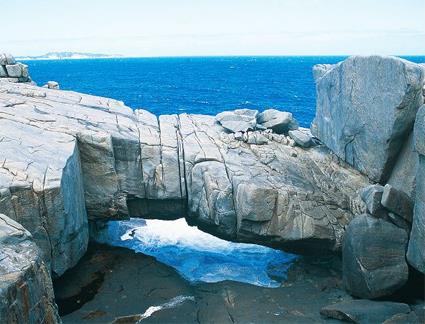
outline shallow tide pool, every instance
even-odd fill
[[[125,221],[110,221],[102,231],[97,234],[96,241],[114,246],[125,247],[141,253],[155,257],[159,261],[176,269],[182,277],[191,282],[216,282],[228,280],[242,282],[264,287],[279,287],[286,278],[289,267],[297,257],[292,254],[262,246],[251,244],[228,242],[201,231],[197,228],[189,226],[184,219],[180,219],[172,221],[133,219]]]

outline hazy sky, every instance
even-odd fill
[[[294,55],[347,54],[378,54],[425,55],[425,0],[210,0],[71,0],[13,0],[3,2],[1,8],[2,16],[0,50],[11,52],[15,55],[36,55],[51,51],[76,51],[120,54],[138,56],[223,55]]]

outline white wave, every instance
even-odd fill
[[[136,324],[140,323],[143,319],[145,319],[149,317],[156,312],[160,311],[160,310],[172,308],[176,307],[189,300],[194,302],[195,298],[192,296],[186,296],[180,295],[173,298],[169,301],[165,303],[158,306],[151,306],[142,314],[140,318],[136,323]]]
[[[186,279],[193,282],[201,281],[206,282],[215,282],[227,280],[238,281],[266,287],[279,287],[281,282],[268,277],[271,269],[277,278],[286,279],[286,272],[289,266],[296,257],[281,251],[258,245],[230,242],[223,240],[201,231],[195,227],[189,227],[184,219],[168,221],[132,219],[128,221],[117,221],[109,222],[106,230],[97,237],[97,241],[117,246],[122,246],[154,257],[159,261],[175,268]]]

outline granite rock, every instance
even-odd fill
[[[413,205],[414,205],[412,201],[407,194],[402,191],[396,189],[389,184],[385,184],[381,200],[381,204],[387,209],[392,212],[400,216],[410,223],[412,222],[413,209]]]
[[[344,284],[348,292],[354,296],[362,298],[376,298],[391,294],[399,289],[407,282],[408,276],[408,267],[405,258],[405,254],[407,242],[407,235],[406,231],[382,219],[377,219],[367,215],[359,215],[351,221],[345,233],[342,252],[343,260],[343,278]]]
[[[237,109],[233,111],[225,111],[220,113],[216,115],[216,120],[222,127],[228,131],[233,133],[240,132],[246,132],[250,130],[255,130],[257,125],[257,119],[258,112],[257,110],[243,109]]]
[[[374,216],[378,217],[382,217],[386,214],[384,209],[381,203],[382,197],[384,191],[384,187],[378,184],[374,184],[376,185],[371,185],[364,188],[360,192],[361,199],[365,202],[368,213]]]
[[[312,136],[309,130],[302,129],[299,129],[295,130],[290,130],[288,133],[289,135],[294,141],[297,145],[303,148],[307,148],[314,145],[315,144],[313,140]]]
[[[419,155],[419,159],[416,177],[416,195],[412,225],[407,256],[408,263],[421,272],[425,274],[425,248],[424,250],[425,242],[425,106],[422,106],[418,112],[415,124],[414,131],[415,148]]]
[[[320,67],[315,68],[317,99],[317,106],[316,115],[312,127],[312,133],[341,158],[374,181],[384,183],[389,177],[403,143],[412,129],[417,111],[423,101],[422,92],[425,72],[423,68],[417,64],[396,57],[369,56],[365,57],[355,56],[326,69],[326,73],[320,72],[324,68]]]
[[[4,215],[0,213],[0,323],[61,323],[55,302],[52,284],[48,269],[43,262],[42,253],[33,241],[29,232],[24,229],[21,225]]]
[[[257,123],[268,129],[272,129],[274,133],[281,134],[287,134],[291,130],[295,130],[299,128],[299,124],[293,116],[292,113],[288,112],[281,111],[274,109],[268,109],[258,114],[257,119]]]

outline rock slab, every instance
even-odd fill
[[[382,219],[377,219],[365,214],[355,217],[350,223],[345,233],[342,252],[343,260],[343,278],[344,284],[348,292],[354,296],[362,298],[375,298],[391,294],[399,289],[407,282],[408,276],[408,267],[405,258],[405,254],[407,242],[407,235],[406,231]]]
[[[423,101],[422,93],[425,71],[421,66],[396,57],[368,56],[369,57],[355,56],[333,66],[321,66],[315,68],[317,100],[316,116],[312,125],[312,133],[341,158],[376,182],[385,183],[388,178],[402,146],[413,126],[416,114]]]

